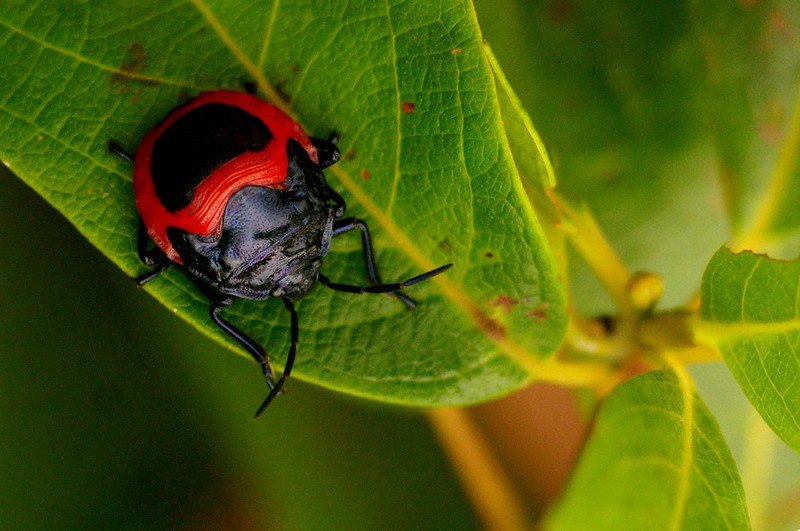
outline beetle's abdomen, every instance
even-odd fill
[[[196,187],[217,168],[248,151],[255,152],[265,148],[273,136],[268,127],[257,117],[237,107],[219,103],[210,103],[188,112],[165,130],[154,144],[152,153],[151,172],[156,194],[168,211],[175,212],[187,206],[192,202]]]

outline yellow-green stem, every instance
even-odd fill
[[[467,410],[451,408],[429,410],[428,418],[456,470],[467,493],[483,522],[486,529],[505,530],[531,529],[524,503],[518,496],[511,482]]]
[[[751,522],[753,529],[767,529],[770,514],[770,484],[773,472],[773,467],[777,445],[777,438],[761,417],[754,409],[750,409],[747,414],[744,453],[741,468],[742,481],[746,492]]]
[[[627,295],[627,289],[631,276],[627,269],[619,258],[592,216],[587,210],[575,208],[554,191],[550,191],[549,195],[558,208],[565,215],[565,227],[569,240],[603,285],[613,302],[618,308],[623,319],[631,318],[634,313]]]

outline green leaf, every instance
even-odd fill
[[[509,145],[521,182],[550,241],[551,247],[563,237],[555,232],[554,225],[560,221],[560,215],[546,194],[556,186],[555,172],[546,149],[527,112],[509,82],[495,56],[488,45],[483,45],[494,77],[500,111]]]
[[[487,57],[493,73],[498,97],[499,104],[505,129],[521,178],[528,183],[531,189],[544,190],[556,187],[556,180],[553,167],[542,141],[522,103],[513,89],[488,45],[484,45]]]
[[[0,56],[4,65],[0,86],[1,160],[65,216],[129,276],[144,272],[135,255],[136,212],[133,206],[130,165],[105,151],[110,138],[133,150],[146,131],[186,97],[204,90],[240,87],[243,81],[255,80],[262,92],[296,116],[310,134],[323,137],[335,130],[340,134],[343,160],[328,172],[329,182],[348,199],[349,214],[366,219],[371,225],[383,279],[398,281],[445,262],[456,266],[443,277],[407,290],[421,304],[413,313],[391,298],[334,293],[319,287],[298,303],[301,333],[294,375],[342,391],[388,401],[425,406],[479,402],[514,390],[547,370],[546,359],[561,343],[565,326],[565,296],[552,258],[517,176],[500,119],[494,84],[471,5],[465,1],[369,4],[208,1],[149,1],[130,6],[109,0],[76,5],[70,2],[4,2],[0,8]],[[278,302],[239,301],[224,314],[265,345],[279,368],[289,343],[288,316]],[[208,321],[206,301],[177,270],[170,270],[144,288],[206,334],[239,349]],[[336,240],[322,270],[336,281],[364,283],[360,244],[357,237],[344,236]]]
[[[569,278],[566,251],[565,233],[562,225],[562,214],[547,195],[557,184],[553,166],[542,140],[532,123],[531,119],[507,78],[490,47],[484,43],[486,55],[493,74],[501,116],[509,146],[521,183],[534,210],[546,236],[551,250],[558,262],[564,279]]]
[[[643,529],[746,529],[750,528],[743,489],[734,461],[713,417],[692,388],[687,376],[657,371],[635,377],[616,389],[601,408],[594,429],[563,498],[553,511],[548,522],[550,529]]]
[[[797,385],[800,372],[800,261],[785,262],[749,252],[735,253],[722,247],[713,257],[707,268],[702,281],[700,320],[696,328],[697,339],[718,348],[734,376],[748,398],[770,427],[793,449],[800,452],[800,389]]]

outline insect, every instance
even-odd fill
[[[133,183],[137,209],[141,219],[137,243],[139,259],[152,269],[136,279],[142,286],[171,266],[179,268],[209,300],[209,318],[246,349],[259,364],[270,391],[256,413],[257,418],[282,390],[284,382],[291,373],[299,339],[298,317],[293,302],[308,293],[317,281],[334,290],[355,293],[389,293],[413,310],[415,302],[399,291],[439,274],[453,266],[448,264],[398,283],[382,283],[377,269],[370,232],[364,220],[345,216],[346,201],[328,185],[322,170],[337,162],[340,156],[335,137],[328,140],[308,137],[299,124],[277,107],[249,93],[223,90],[206,92],[176,108],[144,136],[134,158],[112,140],[109,151],[133,163]],[[264,348],[219,313],[238,298],[261,300],[280,297],[291,318],[289,349],[284,370],[277,382]],[[368,286],[359,286],[333,282],[319,270],[333,238],[352,231],[360,232]]]

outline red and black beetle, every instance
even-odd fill
[[[144,136],[134,158],[112,141],[109,145],[110,151],[134,163],[134,193],[141,220],[137,248],[141,261],[154,269],[136,279],[139,284],[147,283],[172,264],[180,268],[210,300],[210,318],[239,343],[259,362],[270,391],[255,416],[259,415],[279,393],[292,368],[299,336],[298,317],[292,301],[305,295],[318,281],[335,290],[356,293],[390,293],[412,309],[416,303],[398,291],[443,272],[451,263],[400,283],[383,284],[377,271],[369,230],[365,221],[353,217],[343,218],[346,207],[344,199],[328,185],[322,171],[339,160],[339,151],[334,140],[311,139],[295,121],[278,108],[249,93],[222,90],[203,93],[172,111]],[[271,297],[281,298],[291,317],[291,341],[283,374],[276,383],[264,349],[218,313],[237,298],[262,300]],[[368,286],[357,286],[332,282],[319,270],[332,238],[357,228],[361,235]]]

